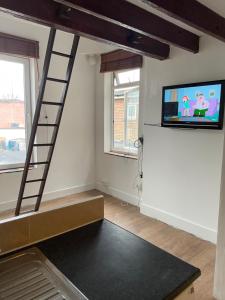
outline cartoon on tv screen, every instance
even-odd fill
[[[220,105],[221,93],[222,87],[220,83],[215,85],[199,86],[192,87],[188,87],[173,89],[166,89],[164,99],[164,121],[199,122],[218,122],[219,120]]]

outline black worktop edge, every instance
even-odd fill
[[[178,257],[157,246],[156,246],[132,232],[125,228],[111,221],[106,218],[105,218],[102,220],[97,222],[102,222],[105,220],[116,226],[117,226],[131,234],[140,239],[166,252],[177,259],[189,265],[194,268],[196,268],[196,273],[188,280],[184,283],[179,286],[176,291],[172,292],[171,293],[171,294],[167,296],[164,300],[174,300],[174,298],[178,296],[183,292],[197,279],[201,276],[201,270],[197,267],[193,266],[189,263]]]

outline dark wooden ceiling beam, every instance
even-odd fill
[[[95,0],[53,0],[58,2],[63,3],[68,6],[71,7],[94,14],[97,16],[125,27],[133,30],[139,33],[179,47],[192,52],[196,54],[199,50],[199,37],[196,35],[176,25],[129,2],[122,0],[103,1]]]
[[[170,50],[168,45],[135,32],[131,30],[109,22],[96,18],[96,17],[81,11],[73,9],[68,10],[68,8],[51,0],[40,0],[36,1],[24,0],[16,1],[18,0],[0,0],[0,10],[10,13],[18,17],[59,29],[93,39],[97,41],[105,42],[116,46],[126,50],[158,59],[162,60],[168,58]]]
[[[225,18],[221,16],[215,12],[199,2],[195,0],[141,0],[147,3],[156,8],[166,13],[166,14],[184,22],[185,23],[195,28],[216,38],[224,42],[225,42]]]

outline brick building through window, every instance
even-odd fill
[[[25,116],[24,105],[24,101],[15,99],[0,99],[0,129],[25,128]]]
[[[27,138],[30,132],[31,116],[30,82],[30,66],[29,59],[0,54],[0,170],[11,169],[23,167],[26,155],[26,148]]]

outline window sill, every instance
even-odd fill
[[[115,152],[111,151],[107,152],[104,152],[104,154],[112,155],[113,156],[117,156],[122,158],[126,158],[136,160],[138,159],[137,155],[128,154],[124,153]]]
[[[15,173],[19,172],[23,172],[24,168],[22,167],[20,168],[8,169],[0,170],[0,175],[3,174]],[[29,170],[32,170],[33,168],[34,167],[30,167]]]

